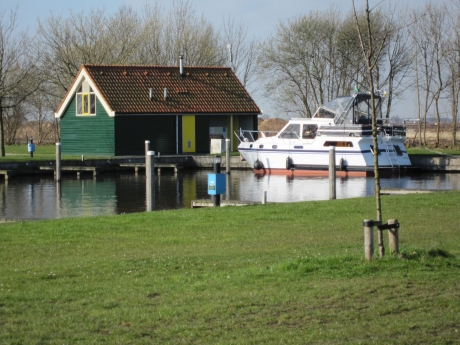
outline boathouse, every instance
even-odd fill
[[[233,133],[240,128],[257,130],[257,115],[261,113],[259,108],[231,69],[226,67],[183,67],[182,59],[179,67],[128,65],[82,65],[62,102],[55,113],[55,117],[60,119],[60,135],[63,154],[109,155],[114,156],[139,155],[144,154],[146,140],[150,140],[150,149],[166,154],[210,153],[210,138],[231,138],[232,150],[236,150],[238,143]]]

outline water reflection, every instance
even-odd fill
[[[0,181],[0,219],[42,219],[142,212],[146,209],[145,174],[124,173],[122,174],[101,174],[95,180],[89,175],[82,175],[80,179],[66,174],[60,183],[55,183],[52,177],[41,177],[13,178],[6,182]],[[240,200],[252,202],[261,202],[264,191],[267,191],[267,202],[292,202],[314,200],[327,200],[329,196],[328,177],[300,177],[292,178],[278,175],[258,176],[249,171],[232,171],[227,183],[227,194],[222,196],[222,200]],[[155,179],[155,210],[189,208],[193,199],[209,199],[207,192],[207,175],[210,171],[183,172],[177,175],[165,173]],[[460,174],[419,174],[394,178],[381,178],[381,188],[460,189]],[[373,195],[374,181],[372,177],[337,178],[337,199],[348,198]]]

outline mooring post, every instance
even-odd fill
[[[219,174],[221,169],[221,156],[217,155],[215,155],[213,159],[213,170],[214,174]],[[213,205],[215,207],[219,207],[220,205],[220,194],[214,194],[216,195],[212,195]]]
[[[56,144],[56,165],[55,176],[55,180],[56,182],[60,182],[61,180],[61,143],[59,142],[57,143]]]
[[[148,151],[146,157],[146,201],[147,211],[154,211],[155,188],[155,176],[154,163],[154,159],[155,151]]]
[[[389,221],[388,219],[389,231],[389,240],[390,252],[391,254],[395,254],[399,253],[399,236],[398,232],[399,224],[397,219],[390,219]]]
[[[335,151],[335,147],[330,145],[329,150],[329,199],[331,200],[336,199],[336,176]]]
[[[231,180],[228,176],[226,179],[226,200],[229,201],[231,200]]]
[[[231,152],[230,145],[230,139],[226,139],[225,142],[226,140],[226,174],[230,174],[231,169],[230,164],[230,150]]]
[[[363,224],[364,228],[364,243],[365,259],[370,260],[373,258],[374,252],[374,235],[373,230],[374,224],[373,220],[367,220],[364,220]]]
[[[145,159],[147,163],[147,154],[150,150],[150,142],[149,140],[145,140]]]

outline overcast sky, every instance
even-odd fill
[[[325,10],[334,5],[346,12],[350,11],[352,7],[352,0],[228,0],[224,1],[218,0],[189,0],[198,14],[203,14],[205,18],[212,22],[219,28],[224,20],[228,16],[247,25],[249,35],[261,40],[265,39],[276,30],[276,26],[280,21],[284,22],[288,19],[317,10]],[[34,32],[38,18],[45,20],[51,13],[67,16],[70,10],[78,12],[98,8],[104,8],[109,12],[115,12],[118,7],[123,4],[129,4],[135,9],[140,9],[146,0],[80,0],[76,1],[62,0],[0,0],[0,12],[18,5],[18,18],[21,30],[28,27],[30,32]],[[256,93],[253,97],[263,112],[273,117],[277,117],[269,103]],[[427,0],[398,0],[413,7],[424,5]],[[174,0],[159,0],[159,3],[167,9],[171,6]],[[365,4],[365,0],[355,0],[355,5],[362,8]],[[371,7],[383,1],[381,0],[368,0]],[[403,117],[416,117],[409,114]]]

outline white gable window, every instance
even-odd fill
[[[83,81],[78,90],[76,96],[76,115],[81,116],[96,115],[96,97],[94,92],[90,86],[87,81]]]

